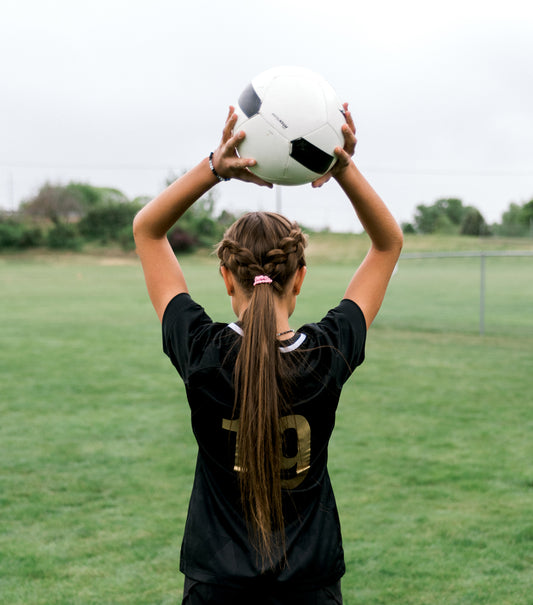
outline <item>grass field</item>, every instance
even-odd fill
[[[445,604],[530,605],[533,601],[533,258],[487,258],[487,335],[478,335],[479,259],[401,261],[382,310],[369,335],[366,361],[345,387],[330,453],[330,470],[340,510],[348,572],[343,581],[345,604]],[[184,390],[161,348],[159,326],[146,295],[139,265],[132,256],[81,255],[0,257],[0,603],[12,605],[166,604],[179,602],[183,581],[178,569],[180,542],[194,470],[196,448],[191,432]],[[310,266],[293,325],[312,320],[338,300],[367,243],[363,237],[316,235],[309,250]],[[196,255],[182,260],[192,294],[202,301],[215,319],[230,320],[230,308],[212,258]],[[407,239],[407,250],[517,247],[517,242]],[[518,242],[519,247],[532,249],[531,241]]]

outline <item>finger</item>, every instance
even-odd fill
[[[232,178],[241,178],[245,172],[247,172],[249,168],[257,164],[256,159],[241,157],[236,154],[232,154],[229,158],[227,155],[224,158],[224,168],[226,172],[230,173]]]
[[[233,167],[236,169],[241,170],[245,170],[256,165],[257,163],[256,159],[250,158],[239,158],[234,162]]]
[[[244,131],[241,130],[236,133],[232,133],[232,136],[226,141],[225,142],[228,149],[230,148],[232,149],[238,146],[246,136]]]
[[[312,187],[315,188],[319,188],[321,187],[330,180],[332,175],[331,171],[320,177],[311,183]]]
[[[250,168],[258,164],[254,158],[240,158],[233,163],[233,168],[236,169],[235,177],[247,182],[254,183],[261,186],[265,186],[269,188],[274,186],[251,171]]]
[[[222,142],[225,143],[232,137],[235,124],[238,118],[236,114],[231,110],[234,109],[230,107],[230,111],[223,130],[222,138]]]
[[[348,108],[348,103],[344,103],[343,105],[344,111],[344,115],[346,122],[348,125],[351,131],[355,133],[355,126],[352,115]]]
[[[257,184],[257,185],[266,187],[270,189],[274,188],[273,187],[273,184],[262,179],[256,175],[253,175],[253,173],[249,173],[252,175],[250,182]]]
[[[349,113],[349,106],[347,102],[346,102],[342,104],[343,110],[343,115],[345,115]]]
[[[347,122],[346,122],[350,130],[354,135],[356,131],[356,129],[351,113],[348,113],[346,117],[347,117]]]
[[[273,188],[273,184],[268,182],[264,180],[247,169],[247,170],[243,172],[240,178],[244,181],[249,182],[256,184],[260,186],[264,186],[269,188]]]
[[[347,111],[345,114],[346,123],[352,133],[355,133],[355,126],[351,112]]]
[[[344,150],[351,155],[353,155],[355,148],[356,143],[356,139],[354,134],[347,124],[343,125],[342,129],[344,137]]]
[[[351,155],[353,154],[353,150],[339,147],[335,147],[334,153],[337,158],[336,165],[341,166],[345,166],[349,164],[351,160]]]

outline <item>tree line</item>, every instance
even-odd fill
[[[149,199],[144,197],[131,200],[118,189],[94,186],[83,183],[72,182],[66,185],[44,184],[35,196],[23,202],[17,212],[0,214],[0,250],[20,249],[43,246],[55,249],[81,250],[88,242],[103,245],[120,245],[125,251],[134,249],[132,222],[135,215]],[[473,206],[465,206],[459,198],[445,198],[428,205],[418,204],[412,221],[401,225],[405,233],[519,237],[533,236],[533,199],[523,204],[511,203],[503,214],[501,223],[488,225],[481,212]],[[226,211],[216,214],[214,194],[210,192],[189,209],[177,225],[167,234],[174,251],[189,251],[199,246],[209,245],[221,238],[225,230],[237,217]],[[170,175],[167,184],[175,180],[175,175]]]
[[[150,198],[141,197],[131,200],[118,189],[94,186],[83,183],[72,182],[66,185],[44,184],[35,196],[22,202],[17,212],[0,214],[0,250],[8,250],[41,247],[68,250],[81,250],[86,244],[111,245],[119,246],[125,250],[133,250],[135,246],[132,231],[133,217]],[[215,211],[215,199],[211,191],[194,205],[168,234],[169,241],[175,251],[189,251],[199,246],[210,245],[222,236],[226,228],[235,220],[235,216],[225,211],[217,215]],[[170,176],[167,182],[173,181],[176,177]]]
[[[486,236],[521,237],[533,236],[533,199],[526,203],[522,204],[511,203],[508,208],[503,214],[501,223],[488,224],[480,211],[472,206],[465,206],[461,200],[456,198],[447,198],[438,200],[430,205],[421,204],[417,205],[413,221],[402,225],[404,233],[439,234],[455,234],[473,236]]]

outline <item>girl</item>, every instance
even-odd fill
[[[229,228],[217,249],[222,277],[238,322],[228,324],[214,323],[188,293],[185,278],[165,234],[196,200],[221,181],[234,178],[264,186],[271,186],[248,170],[256,161],[238,156],[236,149],[246,134],[232,131],[237,118],[231,106],[219,148],[143,208],[134,220],[134,235],[151,300],[162,325],[164,350],[184,381],[192,416],[192,426],[199,448],[196,470],[182,546],[180,569],[186,575],[183,604],[315,604],[342,603],[339,581],[345,570],[339,520],[327,468],[327,449],[342,385],[364,358],[366,331],[377,314],[402,246],[402,233],[389,211],[352,162],[356,143],[353,119],[345,104],[344,147],[334,150],[338,160],[330,172],[313,183],[318,188],[334,177],[347,196],[371,240],[370,250],[348,285],[343,300],[320,321],[294,330],[288,324],[306,273],[304,250],[307,240],[297,225],[281,215],[270,213],[248,213]]]

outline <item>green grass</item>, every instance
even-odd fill
[[[478,336],[478,259],[402,261],[368,342],[366,361],[345,387],[331,448],[330,468],[340,510],[348,571],[342,583],[346,604],[530,604],[533,590],[533,431],[531,362],[533,347],[531,258],[487,259],[487,335]],[[179,602],[183,581],[178,569],[180,542],[192,480],[196,453],[183,386],[161,350],[159,325],[145,292],[140,268],[135,259],[74,255],[34,257],[0,257],[0,602],[11,605],[88,604],[159,604]],[[365,239],[316,235],[310,249],[310,268],[293,324],[311,320],[340,298],[353,268],[349,256],[361,258]],[[217,320],[230,320],[230,307],[213,260],[195,256],[183,260],[191,291]],[[417,240],[406,249],[423,250],[428,242]]]

